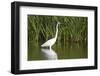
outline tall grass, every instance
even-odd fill
[[[58,21],[61,23],[61,24],[58,29],[59,30],[58,35],[57,42],[60,43],[58,42],[62,42],[64,43],[68,41],[73,42],[83,42],[87,41],[87,32],[88,26],[87,28],[88,21],[87,23],[88,19],[87,17],[83,17],[67,16],[50,16],[34,15],[28,15],[28,39],[30,43],[31,41],[36,43],[37,44],[41,44],[48,40],[49,39],[54,37],[55,35],[56,29],[56,25]]]

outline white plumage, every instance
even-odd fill
[[[58,33],[58,26],[60,23],[59,21],[56,26],[56,32],[55,37],[47,41],[43,44],[42,43],[41,47],[50,47],[51,48],[55,43],[57,39]]]

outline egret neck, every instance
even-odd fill
[[[58,31],[58,25],[60,24],[57,24],[56,29],[55,39],[57,39]]]

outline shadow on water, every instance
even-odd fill
[[[79,43],[75,43],[67,42],[64,44],[60,44],[62,43],[58,44],[56,43],[52,48],[50,51],[48,48],[43,49],[45,48],[38,47],[41,45],[37,44],[33,44],[33,42],[30,42],[29,46],[28,47],[28,59],[29,61],[36,60],[48,60],[63,59],[79,59],[88,58],[88,56],[87,43],[81,43],[83,42]]]

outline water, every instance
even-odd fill
[[[57,43],[53,46],[51,50],[48,48],[41,48],[39,44],[34,44],[34,42],[30,42],[28,48],[28,61],[41,60],[55,60],[59,59],[57,60],[62,59],[79,59],[88,58],[88,55],[87,44],[85,43],[80,42],[80,43],[67,42],[62,44],[62,43],[57,44],[59,43]]]

